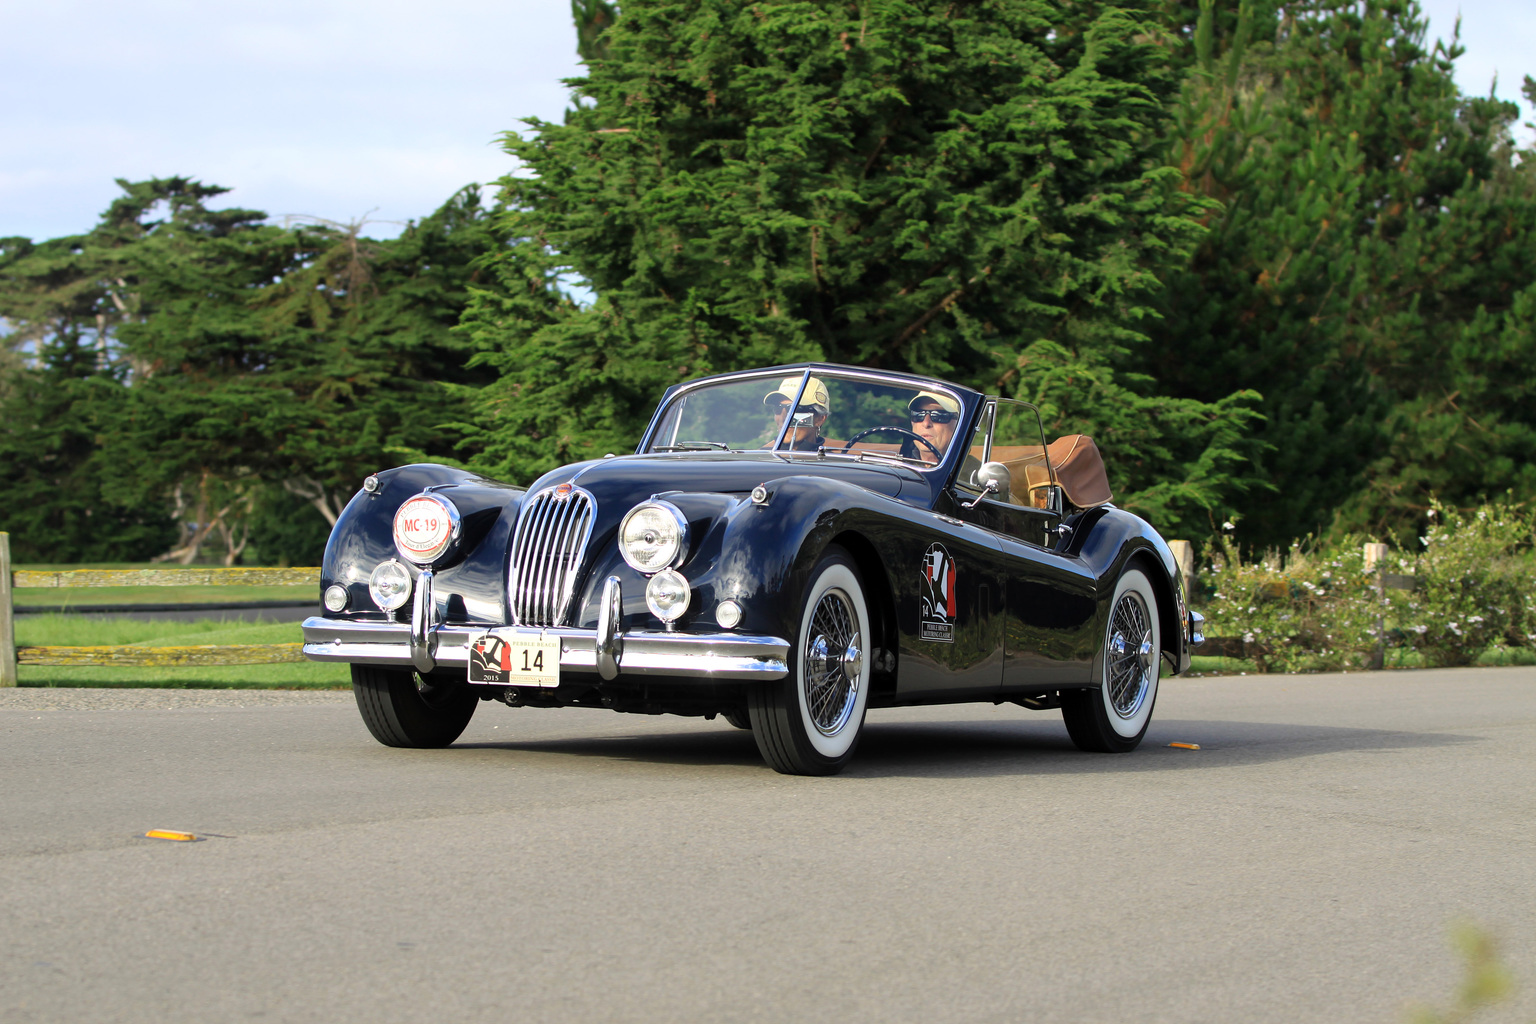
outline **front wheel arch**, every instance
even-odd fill
[[[863,583],[871,628],[871,636],[868,644],[870,656],[875,657],[877,651],[884,651],[889,661],[889,669],[884,668],[877,662],[872,664],[871,695],[895,696],[899,639],[894,590],[885,565],[873,543],[860,533],[845,530],[830,542],[843,549],[854,561]]]
[[[1168,576],[1151,551],[1142,548],[1128,559],[1124,569],[1138,569],[1147,577],[1154,594],[1162,627],[1162,647],[1161,656],[1171,675],[1179,671],[1180,654],[1184,643],[1184,625],[1178,613],[1178,604],[1173,589],[1175,583]]]

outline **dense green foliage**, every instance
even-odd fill
[[[468,414],[460,390],[477,382],[461,337],[451,332],[467,299],[472,264],[491,244],[476,190],[466,190],[391,242],[372,241],[333,225],[272,226],[260,212],[210,210],[204,201],[224,191],[179,178],[131,184],[91,234],[38,244],[8,239],[0,272],[0,312],[36,350],[35,365],[9,371],[16,395],[43,392],[47,402],[27,405],[32,415],[0,425],[0,468],[37,491],[32,503],[7,505],[3,522],[21,559],[132,558],[163,552],[189,561],[215,536],[229,562],[240,556],[254,527],[267,561],[317,560],[331,521],[367,472],[414,457],[450,455],[457,436],[449,423]],[[92,528],[98,517],[143,520],[137,531]],[[180,538],[164,533],[168,513],[182,524]]]
[[[523,169],[503,181],[499,208],[483,210],[473,188],[388,242],[324,222],[279,225],[252,211],[209,207],[223,190],[183,178],[132,183],[88,234],[39,242],[0,238],[0,469],[12,497],[0,519],[24,559],[193,557],[209,543],[226,559],[312,560],[335,513],[368,470],[422,458],[455,458],[521,483],[563,462],[629,449],[663,388],[692,375],[810,358],[931,373],[1038,404],[1050,433],[1091,432],[1104,450],[1117,500],[1172,536],[1209,537],[1227,520],[1241,550],[1284,549],[1302,534],[1377,536],[1417,547],[1438,500],[1450,511],[1536,491],[1536,155],[1514,143],[1513,105],[1461,94],[1452,79],[1457,43],[1431,41],[1413,0],[1089,0],[860,0],[571,0],[585,70],[563,123],[532,121],[505,141]]]
[[[1536,514],[1505,499],[1462,512],[1435,502],[1418,552],[1392,552],[1377,565],[1367,566],[1360,535],[1342,535],[1322,540],[1307,538],[1259,557],[1245,557],[1231,540],[1216,538],[1209,548],[1201,578],[1200,603],[1212,635],[1241,639],[1258,670],[1343,670],[1369,668],[1380,651],[1388,665],[1412,651],[1428,666],[1467,665],[1492,648],[1536,650],[1536,600],[1530,592],[1536,530]],[[1413,588],[1383,587],[1383,571]]]
[[[593,305],[519,316],[500,293],[471,308],[465,328],[494,354],[501,379],[483,397],[497,427],[486,437],[486,464],[522,480],[556,464],[629,446],[662,387],[688,375],[811,358],[929,372],[1041,402],[1055,423],[1093,430],[1113,449],[1135,453],[1117,463],[1122,500],[1177,529],[1240,489],[1244,397],[1171,402],[1121,367],[1142,341],[1162,274],[1188,259],[1207,205],[1177,190],[1177,173],[1154,160],[1178,81],[1168,41],[1150,13],[1134,5],[1084,4],[1064,10],[1044,2],[873,2],[861,5],[662,0],[626,5],[576,89],[579,106],[559,125],[531,121],[529,137],[508,135],[508,149],[535,174],[504,179],[503,232],[519,242],[495,258],[518,281],[535,269],[572,272],[597,294]]]
[[[1244,387],[1263,392],[1260,467],[1274,489],[1241,503],[1240,535],[1250,545],[1275,545],[1330,525],[1410,540],[1435,494],[1455,503],[1471,503],[1512,488],[1525,497],[1536,493],[1536,412],[1526,389],[1536,358],[1529,291],[1536,273],[1536,162],[1518,163],[1509,140],[1514,105],[1460,96],[1450,76],[1456,48],[1427,42],[1417,6],[1400,0],[1366,3],[1310,0],[1288,5],[1276,17],[1248,9],[1225,37],[1197,36],[1195,64],[1185,86],[1168,155],[1191,189],[1223,204],[1193,259],[1168,278],[1145,367],[1169,393],[1210,401]]]

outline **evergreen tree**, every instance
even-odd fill
[[[1127,351],[1140,345],[1159,273],[1189,252],[1203,207],[1170,187],[1175,174],[1151,161],[1177,81],[1167,41],[1146,9],[1093,2],[1066,8],[1034,0],[731,4],[721,0],[632,0],[602,37],[607,51],[576,84],[577,106],[562,125],[531,121],[532,137],[507,136],[507,147],[534,175],[504,179],[503,233],[519,241],[493,258],[513,289],[484,294],[466,316],[465,330],[497,352],[489,358],[503,376],[484,396],[498,420],[485,459],[495,470],[525,480],[561,461],[629,448],[662,388],[690,375],[811,358],[928,372],[1046,402],[1074,419],[1069,429],[1104,430],[1117,445],[1156,440],[1112,455],[1113,465],[1132,467],[1118,489],[1174,530],[1242,485],[1235,472],[1244,402],[1160,404],[1150,380],[1118,372]],[[580,279],[598,296],[589,308],[562,306],[539,290],[564,271]],[[1151,418],[1138,430],[1124,430],[1127,400]]]
[[[1415,442],[1408,426],[1456,397],[1447,382],[1455,340],[1476,322],[1483,338],[1530,277],[1533,208],[1529,192],[1509,180],[1508,104],[1461,97],[1451,78],[1457,45],[1428,45],[1417,5],[1406,0],[1316,0],[1287,6],[1278,22],[1245,5],[1233,30],[1221,36],[1214,4],[1206,0],[1195,36],[1196,62],[1181,98],[1169,155],[1191,192],[1218,200],[1223,208],[1190,263],[1170,276],[1144,369],[1174,394],[1210,402],[1244,387],[1264,393],[1261,468],[1271,487],[1242,500],[1242,539],[1258,546],[1277,545],[1333,522],[1359,529],[1409,532],[1428,503],[1428,477],[1417,468],[1436,457],[1431,437],[1447,429],[1442,417]],[[1479,468],[1455,481],[1439,473],[1452,501],[1478,492]]]
[[[254,526],[266,559],[316,561],[328,526],[367,473],[404,460],[451,457],[468,416],[469,398],[488,372],[466,368],[473,342],[453,332],[476,272],[471,265],[493,245],[477,188],[468,188],[394,240],[370,241],[356,230],[321,223],[279,227],[255,211],[210,211],[205,202],[225,190],[182,179],[122,183],[126,193],[87,235],[34,244],[18,238],[0,243],[0,313],[14,329],[8,337],[37,364],[11,373],[1,391],[0,464],[16,493],[34,497],[32,506],[8,513],[48,527],[13,526],[30,557],[137,557],[159,552],[187,563],[215,539],[226,563],[240,558]],[[166,531],[167,513],[181,523],[180,537]]]

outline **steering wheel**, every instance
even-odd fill
[[[922,444],[934,453],[936,464],[942,461],[942,452],[926,439],[911,430],[897,426],[875,426],[859,432],[849,439],[841,450],[842,453],[847,453],[856,442],[871,434],[884,431],[894,432],[905,435],[909,438]]]

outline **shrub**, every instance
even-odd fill
[[[1492,647],[1536,647],[1536,599],[1530,595],[1536,527],[1531,511],[1506,500],[1463,511],[1434,502],[1419,553],[1393,552],[1368,572],[1363,558],[1364,537],[1351,534],[1327,542],[1306,538],[1283,553],[1272,551],[1246,562],[1232,541],[1219,537],[1206,548],[1201,579],[1208,636],[1240,638],[1259,671],[1331,671],[1370,667],[1383,632],[1386,645],[1414,649],[1431,666],[1468,665]],[[1379,571],[1416,577],[1414,590],[1379,590]]]
[[[1429,512],[1430,524],[1420,539],[1425,551],[1411,559],[1399,556],[1394,563],[1419,578],[1416,591],[1393,596],[1393,610],[1406,645],[1423,653],[1426,664],[1439,666],[1470,665],[1484,651],[1497,645],[1524,647],[1536,645],[1536,620],[1528,593],[1531,582],[1529,554],[1534,534],[1531,513],[1512,503],[1492,503],[1464,512],[1436,502]]]
[[[1375,652],[1378,602],[1375,571],[1365,571],[1361,539],[1350,535],[1332,544],[1320,545],[1310,537],[1291,546],[1284,554],[1272,550],[1257,560],[1244,561],[1235,543],[1220,537],[1207,547],[1202,580],[1206,587],[1207,634],[1241,638],[1260,671],[1326,671],[1367,668]]]

